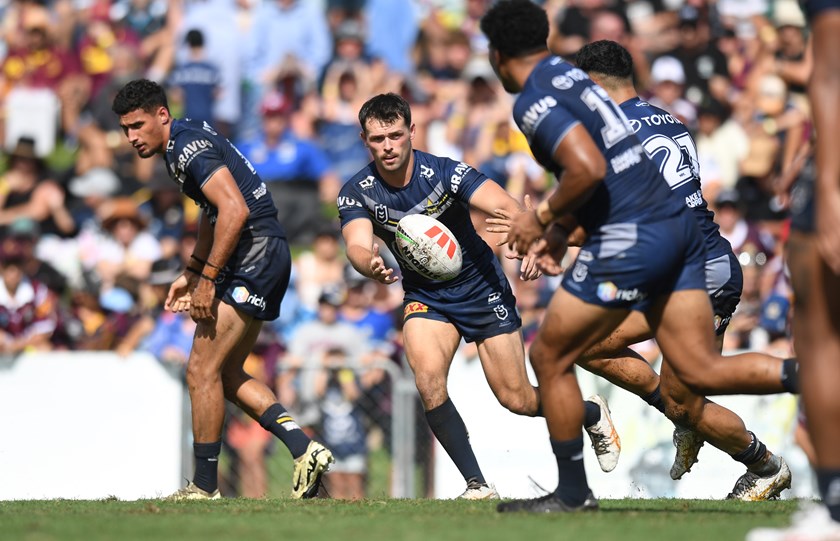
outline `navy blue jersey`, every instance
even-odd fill
[[[483,276],[495,276],[495,267],[498,262],[488,245],[478,236],[470,219],[468,204],[470,198],[477,188],[489,179],[469,165],[415,150],[414,155],[414,168],[411,179],[407,185],[401,188],[392,187],[382,180],[372,162],[345,183],[340,192],[337,202],[342,227],[353,220],[362,218],[372,220],[375,235],[384,240],[398,259],[403,275],[405,288],[452,287]],[[395,243],[395,231],[400,218],[410,214],[425,214],[437,219],[449,228],[460,244],[462,251],[462,271],[456,278],[443,282],[430,280],[413,271],[410,262],[401,259]]]
[[[666,111],[636,97],[619,104],[641,142],[646,152],[659,167],[659,171],[669,186],[674,197],[684,202],[692,212],[704,237],[708,260],[732,253],[731,245],[719,234],[719,227],[714,220],[714,213],[709,210],[702,193],[698,156],[694,141],[685,126],[676,118]]]
[[[224,137],[220,135],[206,122],[174,119],[171,126],[170,137],[166,148],[165,159],[170,176],[180,185],[181,191],[192,199],[204,209],[210,219],[211,224],[215,225],[218,211],[207,199],[202,191],[204,185],[220,168],[228,168],[244,198],[250,212],[245,228],[253,236],[285,237],[285,233],[277,217],[277,210],[263,182],[247,159]]]
[[[529,77],[514,106],[514,118],[527,139],[535,157],[541,165],[559,177],[562,172],[561,166],[554,161],[553,156],[557,147],[570,130],[579,124],[587,130],[606,159],[607,173],[589,198],[575,213],[578,221],[589,234],[595,234],[602,225],[614,223],[647,223],[668,218],[681,211],[670,195],[655,166],[646,155],[622,111],[601,87],[592,82],[586,73],[558,57],[549,56],[538,64]]]

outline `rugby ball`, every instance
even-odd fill
[[[397,249],[401,259],[408,267],[426,278],[437,281],[444,281],[452,279],[460,273],[462,266],[462,255],[460,246],[457,240],[449,229],[439,221],[429,216],[421,214],[412,214],[404,217],[399,221],[395,233]]]

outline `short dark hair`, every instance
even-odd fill
[[[186,33],[185,41],[189,47],[196,48],[204,46],[204,37],[203,33],[199,30],[195,29],[191,29]]]
[[[395,123],[401,118],[405,119],[406,126],[411,126],[411,112],[409,103],[400,95],[393,93],[387,93],[375,96],[364,103],[361,108],[358,116],[362,129],[366,131],[366,124],[368,120],[373,119],[389,124]]]
[[[480,22],[480,28],[487,38],[491,47],[506,56],[514,58],[525,56],[546,50],[549,31],[549,22],[545,10],[530,0],[502,0],[489,9]]]
[[[616,42],[607,40],[601,40],[586,45],[579,50],[576,57],[576,63],[579,68],[587,73],[594,72],[605,76],[623,80],[631,79],[634,71],[632,57],[626,49]]]
[[[120,117],[138,109],[152,113],[160,107],[165,107],[168,111],[168,101],[164,90],[158,83],[145,79],[139,79],[131,81],[122,87],[114,99],[112,106],[112,111]]]

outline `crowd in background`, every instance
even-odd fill
[[[140,160],[125,138],[110,107],[115,92],[127,81],[144,76],[162,83],[168,91],[173,115],[208,121],[236,144],[266,182],[292,243],[296,266],[280,319],[266,328],[248,365],[252,375],[274,382],[303,425],[323,433],[347,475],[346,494],[359,497],[368,428],[387,425],[387,380],[380,363],[400,358],[401,288],[368,282],[345,263],[334,203],[341,184],[370,160],[359,135],[358,108],[371,95],[392,90],[408,98],[417,129],[414,148],[468,162],[501,184],[515,197],[539,200],[554,184],[533,159],[511,116],[511,100],[492,73],[478,20],[493,0],[0,0],[0,138],[6,150],[0,185],[0,355],[48,349],[149,351],[167,364],[184,365],[195,326],[189,317],[162,309],[169,283],[180,273],[195,244],[198,208],[182,196],[159,159]],[[788,198],[776,194],[808,161],[811,126],[805,88],[811,61],[805,20],[795,0],[544,0],[552,22],[549,48],[571,60],[582,44],[601,39],[615,40],[632,52],[639,93],[687,125],[697,141],[704,193],[744,269],[744,294],[727,335],[726,347],[764,349],[788,357],[791,295],[781,254],[787,234]],[[520,282],[514,263],[506,262],[522,315],[526,340],[533,334],[556,281]],[[244,461],[259,464],[268,443],[259,426],[230,422],[227,442]],[[239,487],[246,496],[265,493],[260,468]],[[491,245],[497,240],[483,230],[483,216],[473,218]],[[655,344],[642,345],[644,355],[657,356]],[[357,406],[363,396],[373,405],[361,412]]]

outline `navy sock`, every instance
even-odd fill
[[[583,435],[574,439],[562,441],[550,440],[551,446],[557,460],[558,472],[558,486],[555,493],[563,502],[571,506],[576,507],[583,504],[589,492],[583,460]]]
[[[796,358],[784,359],[782,364],[781,381],[782,385],[785,391],[792,394],[799,394],[799,379],[798,370],[799,366]]]
[[[815,471],[820,492],[822,498],[829,511],[832,520],[840,523],[840,470],[834,469],[816,469]]]
[[[447,398],[446,402],[435,408],[424,413],[431,429],[466,481],[474,479],[480,483],[486,482],[478,464],[470,443],[466,427],[451,399]]]
[[[221,451],[221,441],[209,443],[194,443],[195,471],[193,482],[197,487],[207,492],[211,493],[217,490],[218,486],[218,457]]]
[[[733,459],[746,465],[749,470],[759,474],[768,473],[773,473],[765,470],[761,467],[767,454],[767,447],[750,431],[751,442],[746,449],[738,453],[731,455]],[[767,461],[768,466],[774,467],[776,463],[770,464],[771,461]]]
[[[651,406],[655,408],[660,412],[665,413],[665,408],[664,403],[662,399],[660,387],[661,386],[657,386],[656,389],[647,395],[642,397],[643,400]]]
[[[260,417],[259,422],[262,427],[276,436],[286,445],[294,459],[296,459],[304,454],[311,440],[300,428],[291,416],[281,404],[275,403],[268,408]]]
[[[601,418],[601,410],[599,405],[591,401],[584,401],[584,428],[588,428],[592,426],[598,422]]]

